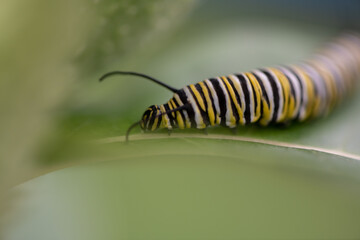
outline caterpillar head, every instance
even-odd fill
[[[161,115],[160,106],[156,105],[151,105],[153,106],[148,107],[146,111],[144,113],[141,119],[140,124],[141,129],[145,130],[146,131],[153,131],[159,128],[161,124],[162,117]]]
[[[162,122],[163,118],[160,110],[160,106],[156,105],[152,105],[145,111],[140,121],[136,122],[129,127],[127,131],[125,136],[126,142],[128,141],[130,132],[133,128],[139,125],[143,130],[148,131],[153,131],[160,127],[165,127],[166,125],[162,124]],[[135,72],[121,71],[114,71],[106,73],[102,76],[101,76],[99,80],[100,82],[109,77],[115,75],[128,75],[142,77],[162,86],[175,93],[179,91],[179,90],[164,83],[154,78],[144,74]]]

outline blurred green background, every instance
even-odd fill
[[[185,130],[186,135],[162,138],[166,131],[143,135],[138,128],[134,133],[137,140],[125,145],[121,138],[109,138],[123,136],[128,126],[139,119],[147,106],[166,102],[172,95],[166,90],[141,79],[125,77],[109,79],[100,85],[97,78],[105,72],[118,69],[144,72],[176,87],[181,87],[210,77],[283,63],[293,63],[307,57],[322,45],[343,30],[359,28],[360,18],[358,14],[359,1],[226,1],[102,0],[56,1],[33,0],[28,2],[14,1],[3,1],[0,6],[0,62],[0,237],[4,239],[276,239],[360,239],[360,180],[359,145],[360,95],[354,95],[326,118],[287,127],[272,127],[264,128],[253,126],[239,129],[237,136],[257,140],[277,141],[290,144],[298,144],[351,154],[353,158],[320,152],[251,142],[221,139],[221,136],[232,136],[229,130],[221,128],[209,129],[209,134],[220,139],[198,139],[196,130]]]

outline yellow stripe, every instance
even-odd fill
[[[283,74],[280,70],[276,69],[278,74],[280,74],[284,80],[287,84],[288,92],[288,107],[287,112],[286,119],[291,119],[293,116],[296,109],[295,96],[292,95],[291,90],[290,80]]]
[[[274,68],[269,68],[276,76],[277,78],[280,82],[280,84],[283,90],[284,97],[283,106],[283,110],[279,120],[278,118],[279,123],[280,122],[285,121],[288,115],[289,116],[289,101],[291,89],[290,90],[290,85],[286,77],[278,70]]]
[[[151,129],[152,131],[156,130],[156,126],[157,126],[159,120],[158,113],[158,109],[156,109],[156,116],[153,124]]]
[[[196,88],[192,83],[190,86],[189,84],[189,86],[193,92],[195,96],[198,101],[199,104],[203,111],[206,111],[205,105],[202,98],[200,94]]]
[[[308,101],[307,105],[305,109],[305,115],[303,120],[305,120],[309,118],[313,112],[314,107],[316,102],[313,83],[309,77],[304,70],[297,66],[294,67],[294,68],[300,75],[305,81]]]
[[[265,98],[265,93],[262,93],[262,89],[261,91],[261,98],[263,110],[260,121],[259,120],[260,125],[264,126],[268,125],[269,122],[272,118],[271,111],[274,106],[273,105],[273,100],[269,99],[270,100],[268,104]],[[259,85],[260,87],[260,84]],[[261,87],[260,88],[261,90]]]
[[[266,126],[271,119],[270,110],[270,108],[265,99],[263,97],[262,102],[263,106],[263,110],[262,117],[259,122],[262,126]]]
[[[188,116],[186,112],[185,114],[184,112],[185,118],[185,124],[186,128],[191,128],[191,123],[188,118],[189,117],[185,117],[187,116]],[[179,106],[183,106],[184,105],[178,95],[179,94],[174,94],[174,97],[178,103]]]
[[[309,117],[314,117],[319,115],[320,113],[321,99],[319,91],[317,92],[318,94],[317,96],[315,90],[315,85],[314,81],[316,80],[311,79],[311,78],[303,68],[299,67],[299,68],[305,75],[309,80],[311,82],[313,94],[313,104],[312,113],[311,111]]]
[[[186,128],[184,127],[184,123],[182,117],[180,113],[180,111],[177,111],[173,113],[176,114],[177,123],[179,128],[182,129]],[[173,107],[173,109],[177,107],[176,106],[174,99],[173,98],[169,101],[170,103]]]
[[[173,110],[174,108],[171,101],[172,101],[174,100],[170,99],[167,104],[168,104],[170,110]],[[176,118],[176,113],[174,112],[172,112],[170,113],[173,118]],[[174,106],[176,107],[175,104]]]
[[[256,121],[260,118],[261,114],[261,101],[262,91],[260,86],[254,75],[248,72],[246,73],[245,73],[249,79],[254,90],[255,90],[256,100],[257,105],[255,110],[254,112],[255,116],[253,118],[254,123]],[[254,100],[255,102],[255,99]],[[255,107],[255,104],[254,105]]]
[[[173,100],[174,99],[170,99],[168,103],[170,110],[172,110],[176,108],[176,106]],[[171,114],[175,119],[176,117],[176,112],[172,112]]]
[[[149,116],[149,120],[150,120],[153,114],[153,111],[151,111]],[[146,127],[147,128],[149,128],[149,125],[150,121],[148,121]]]
[[[236,96],[234,90],[226,77],[223,77],[223,79],[228,88],[232,99],[239,115],[239,122],[243,125],[244,125],[243,112],[239,103],[236,98]]]
[[[230,122],[231,126],[236,126],[236,119],[233,113],[231,103],[229,98],[229,100],[227,106],[227,108],[230,114]],[[226,77],[224,76],[222,77],[221,77],[223,81],[224,83],[225,81],[225,85],[226,85],[229,84],[227,81]],[[230,89],[232,89],[231,86],[229,90],[231,96],[231,92]],[[225,91],[226,90],[226,86],[225,87]]]
[[[199,84],[201,87],[204,94],[205,98],[206,99],[208,108],[207,111],[209,118],[210,123],[213,127],[215,124],[215,116],[212,104],[209,94],[209,93],[204,83],[205,82],[199,82]]]
[[[240,98],[240,102],[241,106],[239,107],[243,110],[242,111],[240,114],[241,118],[240,122],[243,126],[245,123],[245,121],[243,116],[244,114],[244,110],[246,107],[245,101],[244,103],[241,97],[242,91],[241,85],[240,87],[239,79],[238,81],[231,75],[229,76],[233,83],[237,92],[239,93]]]
[[[212,95],[214,100],[214,103],[217,102],[218,102],[217,97],[216,92],[214,88],[209,80],[205,80],[207,83],[207,85],[211,85],[209,87],[211,93],[211,97]],[[216,124],[220,124],[221,122],[220,113],[220,109],[219,112],[216,108],[216,106],[213,106],[217,113],[216,112],[215,118],[215,122]]]
[[[198,129],[202,129],[207,127],[206,126],[204,122],[204,120],[200,111],[200,109],[197,105],[196,101],[190,90],[191,89],[185,88],[186,95],[188,96],[188,100],[192,105],[193,110],[195,115],[194,114],[194,119],[196,123]],[[198,123],[197,121],[198,119]]]
[[[162,118],[161,125],[164,129],[165,128],[171,129],[171,124],[170,126],[169,120],[166,114],[165,115],[166,111],[164,107],[164,105],[160,105],[160,109],[162,114]]]

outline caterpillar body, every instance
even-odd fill
[[[341,100],[351,93],[360,77],[360,36],[353,34],[345,34],[336,39],[308,60],[295,65],[280,66],[257,69],[251,71],[206,79],[195,84],[191,84],[180,89],[174,88],[156,79],[141,73],[117,71],[107,73],[101,77],[100,81],[112,75],[119,74],[141,76],[161,85],[174,93],[173,97],[166,103],[161,105],[153,105],[147,108],[140,121],[132,125],[128,130],[126,136],[127,141],[131,129],[139,124],[144,131],[154,131],[160,128],[166,128],[170,130],[176,128],[193,128],[204,129],[210,126],[222,125],[231,128],[252,123],[258,123],[264,126],[271,124],[288,123],[295,121],[303,121],[328,114]]]

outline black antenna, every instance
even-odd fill
[[[150,80],[168,89],[173,92],[177,92],[178,90],[154,78],[144,74],[135,72],[119,71],[111,71],[113,72],[109,72],[100,77],[99,82],[103,81],[104,79],[113,75],[129,75],[142,77]]]

